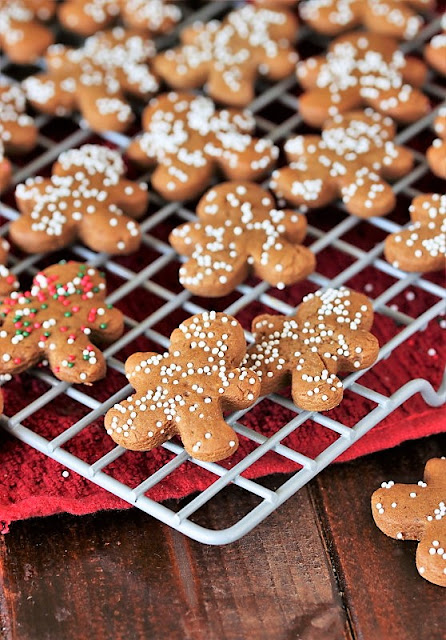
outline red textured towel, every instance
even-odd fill
[[[84,514],[103,509],[126,508],[128,504],[72,472],[67,473],[62,466],[5,433],[0,431],[1,464],[0,503],[0,520],[4,532],[11,521],[66,511],[75,514]],[[443,373],[446,351],[441,335],[446,320],[439,318],[431,321],[424,331],[417,333],[361,378],[360,383],[388,396],[412,378],[425,378],[438,390]],[[395,446],[405,440],[417,438],[446,430],[446,413],[444,409],[431,409],[418,394],[405,403],[339,458],[344,461],[375,451]],[[62,395],[26,420],[24,424],[47,438],[53,438],[88,412],[83,405]],[[148,453],[128,452],[106,468],[106,473],[134,487],[174,456],[162,448]],[[181,497],[209,486],[216,477],[188,461],[146,494],[157,501]],[[67,443],[65,449],[90,463],[114,447],[99,419]],[[333,432],[312,422],[308,421],[282,442],[312,458],[337,438]],[[42,382],[24,374],[4,387],[6,415],[12,415],[45,392],[48,387]],[[241,420],[248,426],[266,435],[272,434],[295,414],[266,399]],[[410,286],[389,303],[415,319],[439,299],[417,287]],[[376,405],[347,390],[343,403],[328,414],[352,427]],[[346,284],[375,298],[392,285],[395,280],[372,267],[368,267]],[[140,320],[164,303],[145,291],[138,289],[118,303],[128,316]],[[272,473],[295,471],[299,466],[270,451],[244,473],[246,477],[253,478]],[[325,249],[318,257],[318,271],[331,279],[351,264],[352,259],[333,249]],[[360,248],[368,249],[383,238],[385,234],[362,222],[354,231],[343,237]],[[123,386],[123,376],[110,370],[106,379],[87,389],[87,393],[102,401]],[[373,330],[382,345],[404,328],[385,315],[376,314]],[[295,306],[313,286],[303,282],[275,295]],[[139,271],[154,258],[144,248],[135,256],[119,259],[121,264]],[[160,350],[159,345],[141,337],[116,355],[123,361],[134,350]],[[189,314],[179,310],[154,327],[166,335]],[[247,329],[253,317],[267,308],[256,301],[236,315]],[[254,447],[242,436],[239,452],[223,463],[229,468]],[[160,282],[175,282],[177,265],[171,264],[154,278]],[[205,301],[199,302],[209,308],[223,309],[229,300]],[[111,290],[124,282],[107,273]],[[407,220],[407,200],[395,215]],[[442,284],[443,274],[427,276],[434,282]],[[327,226],[333,224],[334,210],[328,210]],[[326,213],[312,213],[320,218]]]

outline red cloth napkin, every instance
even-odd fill
[[[128,504],[0,430],[1,467],[0,472],[0,528],[6,533],[10,521],[64,512],[84,514],[104,509],[128,508]],[[377,364],[361,378],[360,383],[388,396],[412,378],[425,378],[438,390],[446,361],[446,348],[440,332],[446,323],[445,318],[437,318],[391,353],[388,359]],[[405,440],[418,438],[446,430],[446,411],[426,406],[420,395],[416,395],[391,414],[339,458],[343,461],[397,445]],[[62,395],[26,420],[25,425],[47,438],[53,438],[89,412],[83,405]],[[104,471],[133,488],[174,456],[161,448],[148,453],[127,452]],[[206,488],[216,477],[188,461],[146,494],[156,501],[182,497]],[[114,447],[104,430],[101,420],[97,420],[64,446],[69,451],[90,464]],[[282,443],[311,457],[315,457],[338,437],[333,432],[308,420]],[[4,387],[6,415],[12,415],[48,390],[44,383],[23,373]],[[269,400],[265,400],[241,420],[245,424],[268,437],[295,415]],[[417,287],[410,286],[388,303],[415,319],[439,299]],[[342,404],[330,412],[330,416],[351,427],[374,408],[375,404],[347,390]],[[164,303],[155,296],[138,288],[117,304],[130,317],[140,321]],[[346,284],[375,298],[396,281],[370,265]],[[250,479],[273,473],[294,472],[299,466],[270,451],[243,474]],[[352,258],[329,247],[318,255],[318,272],[331,279],[351,264]],[[367,251],[386,235],[364,222],[342,238]],[[123,386],[123,376],[110,369],[105,379],[85,391],[99,400],[104,400]],[[404,328],[388,316],[378,313],[372,330],[383,345]],[[296,306],[304,294],[317,288],[307,282],[298,284],[282,292],[271,293]],[[133,256],[117,260],[138,272],[155,257],[145,248]],[[163,350],[143,336],[117,354],[122,361],[135,350]],[[253,302],[236,316],[247,329],[257,314],[268,309],[262,303]],[[189,314],[180,309],[153,328],[167,335]],[[223,463],[228,469],[255,447],[242,436],[239,452]],[[177,264],[173,263],[154,277],[161,283],[177,281]],[[334,208],[324,212],[314,212],[310,216],[329,227],[337,220]],[[223,300],[196,300],[207,308],[223,309],[236,294]],[[408,220],[406,199],[393,216]],[[123,281],[107,273],[110,290],[120,286]],[[426,276],[434,282],[443,284],[443,273]],[[174,222],[155,232],[164,238]]]

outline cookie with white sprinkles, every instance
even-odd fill
[[[170,87],[180,90],[196,88],[204,85],[210,96],[217,101],[232,106],[245,106],[254,99],[256,78],[260,75],[274,81],[284,78],[292,72],[297,61],[297,54],[293,48],[292,44],[297,34],[297,21],[294,15],[285,9],[257,7],[247,4],[227,14],[223,21],[213,20],[206,23],[197,22],[183,29],[181,35],[182,45],[159,54],[154,61],[154,69]]]
[[[326,54],[308,58],[297,65],[297,77],[304,90],[303,94],[299,96],[299,112],[306,123],[318,128],[330,117],[360,107],[368,106],[403,123],[413,122],[425,115],[430,109],[429,100],[418,88],[424,83],[427,71],[424,63],[416,58],[406,56],[398,48],[398,43],[391,38],[378,35],[354,32],[336,38],[330,45]]]
[[[325,206],[340,197],[348,212],[363,218],[385,215],[393,210],[396,200],[392,189],[387,181],[404,176],[411,170],[413,163],[413,153],[393,142],[396,131],[392,120],[370,109],[338,115],[326,122],[321,135],[302,135],[291,138],[284,144],[289,165],[274,172],[269,185],[278,197],[282,197],[294,205],[305,205],[311,209]]]
[[[343,397],[343,385],[336,374],[368,368],[375,362],[379,351],[378,341],[369,331],[373,323],[373,308],[368,298],[362,294],[343,287],[339,289],[330,289],[306,296],[294,316],[262,315],[254,319],[252,325],[254,344],[250,346],[243,364],[257,373],[261,379],[261,395],[267,395],[291,384],[292,398],[297,407],[310,411],[325,411],[339,405]]]
[[[0,304],[0,375],[11,375],[20,373],[46,360],[53,373],[58,379],[70,382],[89,384],[104,377],[106,370],[106,364],[103,354],[97,345],[107,345],[121,336],[124,327],[122,313],[105,302],[106,288],[104,275],[89,265],[73,262],[56,264],[35,275],[30,291],[14,292]]]
[[[148,192],[146,183],[137,183],[125,178],[125,166],[118,151],[99,145],[85,145],[80,148],[63,152],[54,166],[52,178],[32,177],[16,188],[16,199],[22,215],[11,224],[10,236],[17,245],[28,253],[57,250],[70,244],[77,239],[93,250],[125,255],[134,252],[140,246],[141,236],[139,226],[135,220],[145,213],[148,202]]]
[[[270,193],[256,184],[247,182],[227,182],[213,187],[202,197],[197,206],[198,221],[186,223],[174,229],[169,237],[170,243],[180,255],[188,256],[188,260],[180,269],[179,275],[180,283],[187,289],[198,295],[212,297],[226,296],[246,279],[250,271],[273,286],[280,288],[306,278],[315,269],[315,256],[308,248],[301,245],[306,233],[307,223],[304,215],[293,210],[278,210]]]
[[[68,29],[83,36],[90,36],[100,30],[111,26],[120,15],[127,26],[149,34],[162,34],[168,32],[177,24],[181,17],[180,7],[169,0],[65,0],[59,8],[58,15],[60,22]]]
[[[46,51],[47,47],[53,42],[53,35],[50,29],[42,23],[50,19],[54,14],[56,5],[55,0],[0,0],[0,46],[12,62],[19,64],[28,64],[33,62]]]
[[[434,122],[434,128],[435,132],[439,137],[433,141],[432,145],[428,149],[426,155],[427,161],[433,173],[437,176],[446,180],[446,107],[441,107],[439,110]]]
[[[425,466],[424,479],[416,484],[396,484],[392,481],[382,483],[381,488],[374,492],[371,499],[372,513],[376,524],[383,533],[398,540],[417,540],[416,565],[419,573],[423,578],[436,585],[446,587],[446,457],[430,459]]]
[[[9,294],[14,290],[18,288],[19,284],[14,274],[13,275],[6,266],[10,248],[8,242],[2,238],[0,238],[0,299]]]
[[[308,0],[300,5],[300,15],[313,29],[327,35],[334,36],[353,28],[362,25],[369,31],[396,38],[410,40],[418,34],[423,25],[423,19],[416,12],[432,9],[436,0]]]
[[[143,167],[156,166],[151,178],[152,186],[168,200],[185,200],[195,197],[204,191],[218,167],[229,179],[256,180],[264,176],[274,164],[280,152],[270,139],[253,137],[256,124],[253,116],[248,110],[218,109],[210,98],[187,93],[170,92],[153,99],[143,113],[143,125],[145,132],[134,139],[128,149],[128,156]]]
[[[441,270],[446,268],[446,195],[434,194],[424,194],[414,198],[409,209],[412,222],[408,227],[391,234],[386,238],[384,252],[387,260],[396,267],[408,272],[428,272]]]
[[[424,52],[425,58],[429,65],[441,74],[446,76],[446,13],[444,13],[441,21],[442,33],[435,35],[426,46]]]
[[[24,79],[23,85],[28,99],[34,108],[47,114],[59,116],[70,116],[74,111],[79,110],[89,127],[95,131],[125,131],[134,118],[131,107],[127,100],[127,95],[146,100],[158,90],[158,81],[151,71],[148,63],[156,52],[151,40],[137,32],[117,27],[109,31],[99,32],[85,41],[82,47],[76,49],[59,44],[49,47],[45,58],[47,71]]]
[[[177,435],[181,438],[185,449],[192,457],[206,461],[218,461],[230,456],[239,447],[236,433],[223,419],[223,411],[247,408],[253,404],[259,395],[260,383],[257,375],[240,364],[247,350],[242,326],[228,314],[211,311],[196,315],[186,320],[172,333],[169,351],[163,354],[153,353],[136,353],[127,359],[125,366],[127,378],[137,392],[109,410],[104,418],[107,432],[116,443],[128,449],[148,451]]]

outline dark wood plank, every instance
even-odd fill
[[[442,640],[446,639],[445,615],[446,591],[440,587],[432,585],[420,577],[415,568],[415,542],[400,542],[389,538],[380,532],[373,522],[370,506],[371,493],[384,481],[392,479],[396,482],[415,482],[421,479],[425,463],[429,458],[446,454],[446,434],[438,436],[411,442],[387,452],[370,456],[358,461],[329,468],[312,484],[312,495],[322,516],[324,531],[348,604],[348,610],[357,638],[368,640]]]
[[[1,543],[0,576],[3,587],[0,608],[4,618],[3,637],[9,640],[97,639],[212,640],[271,639],[336,640],[349,637],[342,604],[308,491],[303,490],[251,534],[229,546],[216,548],[193,542],[136,510],[78,518],[69,515],[13,524]],[[209,506],[206,516],[213,527],[221,527],[222,514],[236,514],[242,505],[245,511],[252,497],[243,498],[232,489]]]

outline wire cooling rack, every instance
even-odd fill
[[[87,463],[66,450],[66,445],[114,405],[133,391],[127,383],[104,403],[94,398],[94,386],[88,390],[56,380],[47,369],[35,369],[28,374],[42,380],[49,389],[16,414],[1,418],[1,425],[12,435],[145,512],[196,540],[211,544],[226,544],[246,534],[367,432],[413,395],[419,393],[430,406],[438,406],[445,400],[446,378],[437,393],[425,379],[413,379],[388,397],[360,383],[362,371],[354,372],[344,380],[344,387],[356,396],[370,400],[376,407],[350,427],[329,415],[298,410],[287,397],[275,394],[257,401],[278,403],[293,414],[293,418],[272,436],[267,437],[243,425],[240,420],[250,410],[233,413],[227,420],[241,436],[252,441],[257,447],[228,470],[223,465],[192,460],[178,443],[168,442],[163,445],[171,454],[171,459],[133,488],[107,474],[106,468],[126,452],[118,445],[91,463]],[[349,258],[351,264],[331,280],[317,271],[308,278],[308,287],[339,287],[371,265],[378,272],[391,277],[393,283],[372,301],[375,311],[391,318],[404,328],[380,348],[380,361],[445,310],[446,289],[419,274],[405,274],[382,259],[383,241],[366,251],[351,244],[343,237],[360,223],[376,227],[386,233],[400,230],[400,225],[388,218],[370,218],[365,222],[351,216],[341,216],[341,220],[328,232],[315,223],[309,226],[310,248],[317,255],[330,246]],[[174,217],[176,222],[193,218],[193,209],[177,202],[166,203],[151,191],[152,214],[142,221],[143,247],[158,256],[138,272],[129,269],[117,258],[92,252],[81,246],[73,246],[72,254],[118,277],[123,283],[110,294],[108,302],[115,303],[142,289],[161,300],[158,308],[141,322],[125,314],[126,334],[105,351],[109,369],[124,373],[123,363],[115,355],[142,335],[165,349],[170,331],[155,330],[171,313],[182,309],[186,316],[204,311],[199,299],[159,277],[162,270],[180,260],[169,245],[158,237],[157,228]],[[272,86],[265,84],[250,106],[255,115],[259,131],[278,143],[291,133],[303,130],[303,124],[296,110],[297,87],[295,78],[290,77]],[[56,142],[52,137],[54,120],[46,116],[37,116],[39,152],[23,166],[15,167],[14,180],[16,184],[48,167],[62,151],[92,139],[92,132],[81,126],[79,119],[72,119],[67,134]],[[194,496],[176,511],[149,498],[146,492],[167,479],[171,473],[187,463],[206,469],[213,479],[207,488]],[[194,521],[197,511],[232,484],[257,497],[258,505],[227,528],[214,530]],[[29,417],[64,395],[84,406],[86,415],[52,439],[45,438],[23,424]],[[313,459],[283,444],[284,439],[310,419],[335,433],[338,438]],[[223,310],[234,315],[257,302],[283,314],[292,314],[294,309],[276,295],[277,291],[261,282],[239,285],[236,298]],[[295,463],[297,470],[274,491],[243,476],[245,471],[269,452]],[[432,113],[399,131],[397,143],[406,144],[421,134],[432,138],[432,125],[436,112],[446,101],[446,91],[432,74],[424,89],[434,105]],[[390,305],[394,297],[410,287],[430,293],[435,302],[415,319]],[[429,172],[423,153],[415,152],[416,163],[413,171],[394,185],[395,192],[409,199],[418,194],[416,183]],[[12,255],[13,272],[26,277],[35,273],[43,262],[41,254],[20,259]],[[186,21],[223,15],[230,3],[212,1],[197,12],[187,12]],[[423,44],[439,29],[439,20],[433,17],[421,34],[402,48],[409,52],[420,52]],[[301,27],[298,47],[322,50],[326,41]],[[0,206],[0,237],[7,234],[9,222],[18,216],[18,211],[2,202]],[[124,151],[130,139],[124,135],[111,133],[99,137],[106,144],[111,144]],[[2,75],[15,82],[18,70],[3,58],[1,62]],[[161,48],[175,42],[178,30],[160,41]],[[281,121],[278,125],[270,115],[279,112]]]

